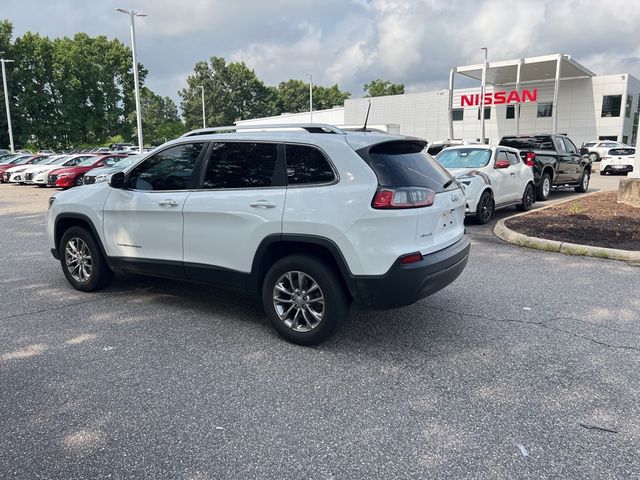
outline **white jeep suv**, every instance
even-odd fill
[[[313,124],[246,131],[238,128],[196,130],[163,145],[126,171],[112,174],[107,182],[70,189],[51,198],[48,219],[48,239],[53,256],[60,261],[64,274],[74,288],[89,292],[107,286],[114,271],[133,272],[241,288],[260,296],[266,312],[276,330],[289,341],[305,345],[318,344],[338,330],[347,317],[350,303],[359,308],[387,309],[408,305],[447,286],[459,276],[467,262],[470,243],[464,232],[464,196],[457,181],[423,151],[427,142],[414,138],[371,132],[346,132],[332,126]]]

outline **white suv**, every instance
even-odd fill
[[[526,165],[521,158],[519,150],[502,146],[475,145],[469,146],[450,147],[443,150],[436,156],[436,161],[445,168],[463,184],[466,202],[466,214],[475,218],[477,223],[484,224],[490,221],[497,209],[514,206],[521,211],[527,211],[531,209],[535,201],[535,192],[533,170],[531,166]]]
[[[163,145],[126,171],[112,174],[107,182],[70,189],[51,198],[48,219],[48,239],[53,256],[60,261],[65,276],[74,288],[88,292],[107,286],[114,271],[127,271],[242,288],[261,296],[264,308],[276,330],[289,341],[306,345],[317,344],[335,333],[347,318],[350,303],[359,308],[387,309],[408,305],[447,286],[459,276],[467,262],[470,243],[464,232],[464,195],[457,181],[423,151],[427,142],[414,138],[371,132],[346,132],[332,126],[312,124],[291,126],[278,131],[252,126],[252,130],[218,133],[219,129],[197,130]]]

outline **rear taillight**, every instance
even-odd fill
[[[525,164],[530,167],[533,167],[535,164],[535,160],[536,156],[535,153],[531,152],[527,152],[525,158]]]
[[[431,189],[419,187],[403,187],[401,188],[379,188],[376,193],[372,201],[372,207],[376,209],[401,209],[426,207],[432,205],[435,197],[435,192]]]

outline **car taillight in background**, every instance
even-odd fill
[[[535,164],[535,160],[536,156],[535,153],[531,152],[527,152],[525,158],[525,164],[530,167],[533,167]]]
[[[377,191],[372,201],[372,207],[376,209],[401,209],[426,207],[432,205],[435,197],[435,192],[429,188],[417,187],[410,187],[392,188],[380,187]]]

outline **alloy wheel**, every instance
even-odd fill
[[[93,263],[91,254],[88,246],[80,237],[73,237],[68,240],[65,249],[65,262],[69,273],[73,279],[81,283],[85,283],[88,282],[91,276]]]
[[[325,311],[325,304],[323,292],[318,283],[306,273],[298,271],[289,271],[282,275],[277,281],[273,290],[273,305],[278,316],[285,325],[296,332],[309,332],[318,326],[322,321]]]
[[[492,199],[490,195],[484,195],[482,199],[481,208],[481,215],[482,219],[486,222],[491,218],[493,207]]]
[[[585,190],[589,189],[588,188],[590,177],[587,173],[583,174],[582,185],[583,189]]]
[[[545,177],[543,184],[543,194],[545,198],[548,197],[549,194],[551,189],[551,183],[548,177]]]

